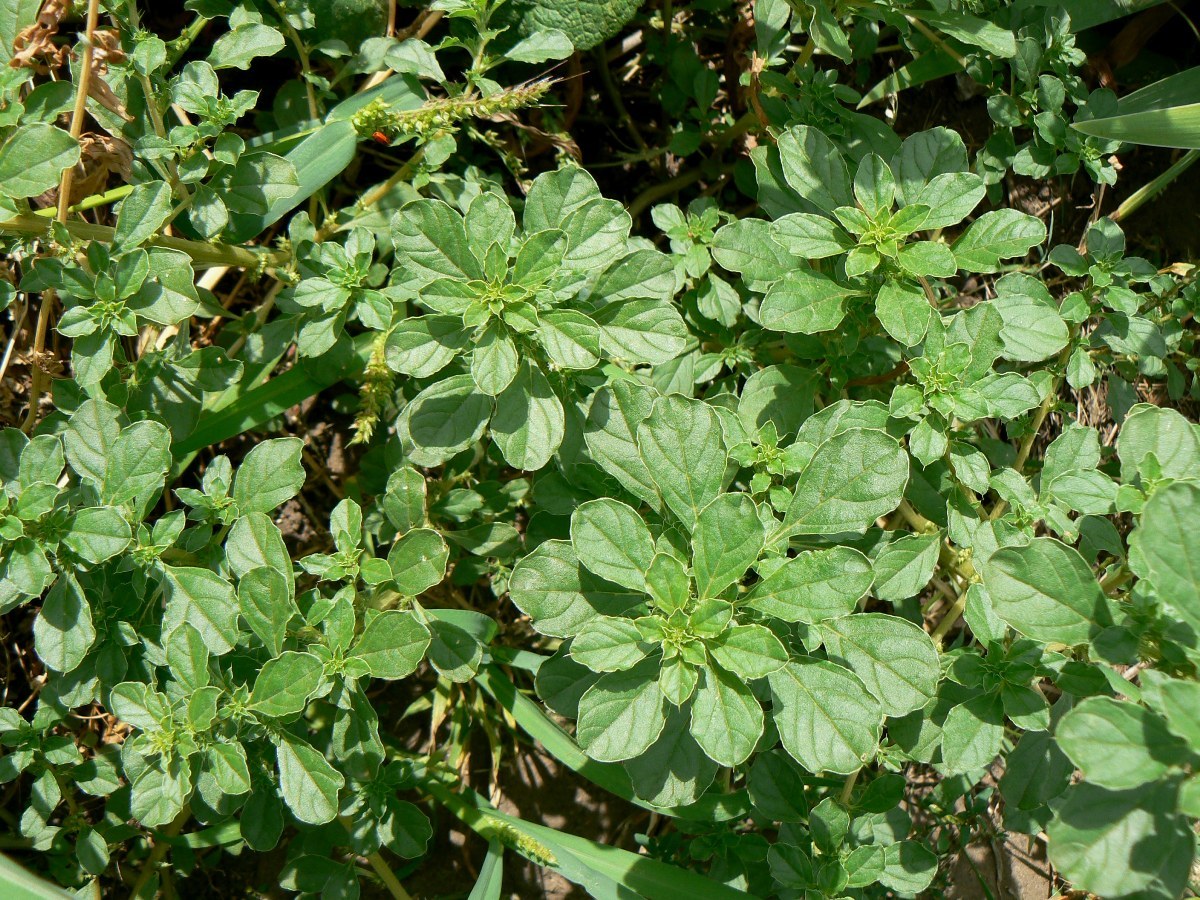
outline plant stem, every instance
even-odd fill
[[[650,205],[705,177],[708,173],[704,167],[698,167],[682,173],[666,181],[651,186],[638,195],[629,205],[627,209],[631,218],[636,218]],[[732,166],[721,167],[721,174],[732,170]]]
[[[953,59],[961,68],[965,68],[966,62],[963,56],[947,44],[941,37],[917,17],[910,15],[904,16],[914,28],[933,43],[937,47]]]
[[[171,845],[168,839],[160,839],[155,842],[149,855],[143,865],[136,881],[130,894],[130,898],[136,898],[150,880],[158,866],[166,855]],[[179,814],[162,832],[163,838],[173,838],[177,836],[190,817],[190,809],[186,804]]]
[[[165,141],[167,140],[167,132],[150,77],[138,71],[137,78],[145,99],[147,111],[150,117],[156,136]],[[172,155],[166,159],[166,173],[174,193],[179,195],[185,202],[190,201],[190,191],[180,178],[176,161]],[[139,18],[136,0],[126,3],[131,22],[135,29],[139,27]]]
[[[113,188],[103,193],[90,196],[69,207],[68,213],[74,213],[109,205],[129,195],[133,191],[133,186],[127,184]],[[33,215],[49,219],[56,218],[56,209],[49,207],[33,211]]]
[[[1155,197],[1180,175],[1200,158],[1200,150],[1193,149],[1189,151],[1165,171],[1137,190],[1118,206],[1117,210],[1112,213],[1110,218],[1117,222],[1122,221]]]
[[[412,900],[411,896],[406,890],[387,862],[378,851],[367,856],[368,861],[375,872],[387,888],[394,900]],[[338,816],[339,820],[349,833],[353,823],[347,816]]]
[[[77,142],[82,135],[84,118],[91,77],[94,52],[94,34],[98,26],[99,8],[99,0],[89,0],[84,40],[84,47],[69,132]],[[74,179],[76,166],[70,166],[63,171],[60,182],[57,209],[57,219],[65,222],[70,204],[70,193]]]
[[[254,313],[254,321],[250,328],[243,332],[235,341],[228,351],[228,357],[233,358],[242,349],[250,334],[262,327],[265,323],[266,319],[274,305],[278,296],[285,284],[281,281],[276,281]]]
[[[387,179],[359,199],[351,209],[351,216],[341,224],[335,222],[318,229],[317,241],[325,240],[332,234],[350,227],[355,220],[383,198],[398,184],[408,179],[412,171],[423,157],[425,150],[424,145],[415,151],[411,157]]]
[[[278,0],[269,0],[270,4],[283,24],[295,48],[300,61],[302,75],[301,80],[305,87],[310,116],[313,119],[320,119],[320,110],[314,87],[309,77],[312,69],[307,47],[299,34],[287,18]]]
[[[947,611],[930,636],[940,650],[946,635],[962,616],[965,610],[967,591],[963,590],[959,595],[951,607]]]
[[[180,238],[155,235],[147,241],[148,245],[185,252],[200,268],[223,266],[254,269],[281,265],[288,259],[285,252],[188,240]],[[31,214],[22,214],[12,219],[0,222],[0,232],[37,236],[45,235],[51,228],[51,222],[43,217]],[[114,239],[114,228],[82,222],[67,222],[63,224],[72,237],[81,240],[95,240],[110,244]]]
[[[1100,585],[1101,589],[1107,594],[1111,594],[1122,586],[1132,578],[1132,573],[1126,566],[1122,565],[1101,580]]]
[[[1052,381],[1046,397],[1036,412],[1029,432],[1023,439],[1012,467],[1019,473],[1022,471],[1045,421],[1057,398],[1061,376],[1056,376]],[[990,513],[988,521],[994,521],[1004,514],[1008,505],[1004,499],[1000,499]],[[1070,341],[1059,357],[1059,364],[1065,364],[1072,349]]]
[[[30,358],[32,370],[28,413],[21,429],[26,433],[31,432],[37,421],[41,397],[45,390],[47,375],[42,363],[51,314],[56,296],[53,291],[44,291],[40,300],[32,353]],[[87,12],[83,51],[69,133],[77,143],[82,134],[94,54],[94,35],[98,25],[99,11],[99,0],[89,0]],[[56,218],[60,222],[66,221],[70,204],[70,194],[78,164],[67,167],[60,178]]]
[[[849,805],[854,787],[861,771],[861,768],[854,771],[848,775],[845,781],[839,798],[842,805],[847,806]]]
[[[616,112],[620,121],[640,151],[644,154],[648,151],[649,146],[628,111],[613,80],[602,45],[597,50],[594,55],[601,82]],[[660,166],[658,154],[649,159],[656,168]]]

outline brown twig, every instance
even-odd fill
[[[31,432],[37,421],[40,399],[45,390],[46,373],[42,362],[55,296],[52,291],[44,291],[41,298],[31,357],[32,374],[28,412],[21,429],[26,433]],[[69,133],[78,142],[82,134],[91,77],[94,51],[94,39],[99,17],[99,0],[89,0],[88,6],[82,59]],[[70,195],[76,168],[73,164],[63,171],[59,186],[57,216],[59,222],[66,222],[70,203]]]

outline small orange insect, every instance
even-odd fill
[[[391,140],[383,131],[375,131],[372,136],[373,140],[382,145],[386,146],[390,146]]]

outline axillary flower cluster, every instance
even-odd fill
[[[353,115],[352,122],[358,134],[365,140],[379,134],[393,140],[411,137],[423,138],[455,127],[466,118],[488,119],[518,110],[538,103],[554,83],[552,79],[540,79],[498,91],[487,97],[460,96],[432,100],[415,109],[405,110],[397,109],[380,99],[375,100]]]

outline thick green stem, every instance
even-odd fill
[[[931,635],[932,639],[939,649],[951,628],[958,622],[965,610],[967,592],[963,591],[943,617]]]
[[[169,839],[178,836],[184,825],[190,817],[190,808],[185,806],[178,815],[162,832],[163,838],[155,842],[151,851],[140,871],[137,879],[130,894],[130,898],[136,898],[149,882],[157,868],[166,855],[171,845]]]
[[[1114,221],[1120,222],[1127,218],[1143,205],[1158,195],[1182,173],[1200,159],[1200,150],[1193,149],[1189,151],[1165,171],[1129,196],[1110,216]]]
[[[367,858],[372,868],[382,881],[394,900],[412,900],[411,896],[406,890],[387,862],[379,852],[371,853]],[[339,819],[349,833],[353,824],[348,817],[339,815]]]
[[[839,798],[842,805],[848,806],[852,796],[853,790],[862,769],[858,769],[848,775],[845,781]]]
[[[283,264],[287,259],[287,253],[238,246],[215,244],[163,236],[154,236],[147,241],[148,245],[185,252],[201,268],[224,266],[243,268],[271,267]],[[5,221],[0,221],[0,233],[20,234],[30,236],[43,236],[50,231],[53,223],[40,216],[27,214]],[[114,240],[114,228],[82,222],[65,222],[64,226],[72,237],[81,240],[93,240],[110,243]]]

